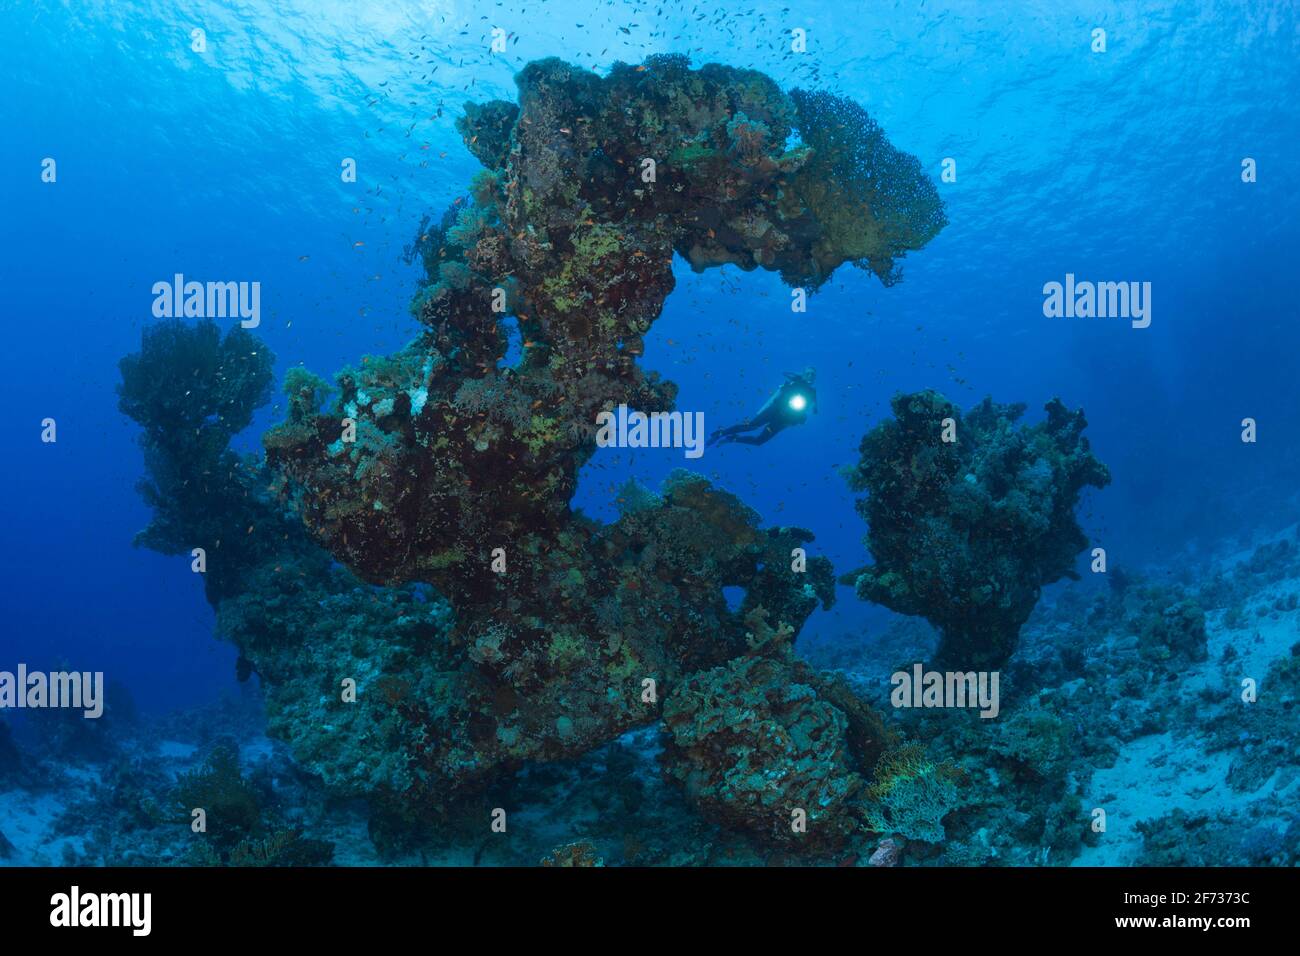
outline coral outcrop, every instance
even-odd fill
[[[282,530],[268,526],[280,511],[259,494],[258,462],[229,449],[230,439],[249,425],[254,411],[270,399],[274,356],[255,336],[238,326],[223,334],[210,318],[191,325],[169,318],[144,329],[141,350],[120,361],[119,409],[139,424],[147,476],[136,487],[153,512],[151,524],[137,535],[136,544],[167,554],[187,554],[200,547],[211,560],[205,583],[210,601],[257,585],[245,576],[276,548]]]
[[[835,849],[867,829],[870,809],[864,799],[869,771],[893,737],[876,713],[857,699],[842,682],[815,670],[794,657],[789,626],[770,627],[764,609],[756,608],[748,617],[751,650],[721,666],[695,674],[666,702],[664,720],[671,739],[661,759],[670,775],[682,783],[687,794],[708,816],[786,847]]]
[[[1143,593],[1143,607],[1132,625],[1138,636],[1142,653],[1148,658],[1180,660],[1184,662],[1200,662],[1207,659],[1206,613],[1195,600],[1178,593],[1170,596],[1161,589],[1151,588]]]
[[[1019,424],[1025,405],[998,405],[987,399],[966,414],[934,390],[896,396],[892,401],[893,415],[862,438],[859,462],[846,473],[851,489],[868,493],[856,505],[869,527],[864,541],[875,562],[842,578],[864,599],[874,601],[900,613],[925,617],[942,632],[935,664],[992,669],[1006,662],[1017,646],[1020,631],[1046,584],[1075,575],[1074,562],[1088,543],[1073,514],[1084,487],[1104,487],[1111,480],[1107,468],[1090,452],[1082,411],[1071,412],[1057,399],[1046,404],[1046,420],[1034,425]]]
[[[716,816],[781,839],[765,813],[783,801],[807,804],[812,841],[833,842],[858,823],[847,807],[886,741],[882,724],[846,689],[783,653],[754,653],[756,620],[788,645],[813,610],[834,600],[832,566],[816,555],[796,569],[791,555],[814,539],[804,528],[763,527],[757,514],[698,475],[676,472],[656,494],[636,487],[613,524],[594,521],[571,509],[579,471],[594,453],[597,415],[622,403],[644,412],[672,410],[676,387],[638,366],[644,337],[673,287],[674,253],[699,270],[724,263],[779,272],[786,282],[814,289],[847,261],[896,282],[898,259],[928,242],[945,224],[942,203],[916,159],[894,148],[860,107],[827,93],[785,93],[761,73],[663,55],[601,75],[552,59],[529,64],[518,74],[519,102],[471,105],[457,127],[485,169],[436,224],[426,219],[414,247],[427,273],[412,308],[422,331],[405,349],[340,372],[333,387],[301,368],[287,375],[288,417],[264,436],[265,462],[244,462],[227,449],[228,438],[264,397],[269,354],[238,329],[225,338],[171,324],[147,331],[142,353],[123,361],[123,409],[143,425],[149,480],[142,489],[158,517],[140,542],[170,552],[210,546],[221,559],[208,587],[222,632],[241,648],[241,673],[263,678],[274,732],[290,740],[299,759],[343,791],[377,793],[414,813],[430,814],[527,763],[575,756],[668,714],[676,748],[667,765]],[[728,782],[727,688],[764,698],[751,723],[752,773],[785,778],[778,800],[754,780]],[[509,325],[522,334],[523,357],[506,364]],[[338,692],[347,677],[357,682],[355,700]]]

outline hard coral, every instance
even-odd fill
[[[240,590],[247,567],[273,547],[278,510],[253,491],[258,466],[229,450],[230,438],[249,424],[255,409],[269,400],[273,355],[253,335],[236,326],[223,337],[215,323],[206,319],[190,327],[179,320],[165,320],[144,329],[141,351],[120,361],[119,408],[143,428],[141,440],[148,475],[136,487],[153,512],[151,524],[137,535],[136,544],[172,555],[203,547],[211,559],[206,584],[211,598]]]
[[[795,268],[783,265],[783,276],[790,283],[824,281],[846,259],[878,276],[886,286],[899,280],[896,261],[908,251],[924,247],[948,223],[934,183],[924,175],[917,158],[890,145],[877,123],[856,103],[828,92],[792,91],[801,140],[812,152],[785,187],[784,208],[788,215],[816,223],[815,237]]]
[[[842,578],[854,586],[859,596],[901,613],[923,616],[942,631],[935,663],[995,669],[1006,661],[1016,648],[1020,630],[1038,600],[1042,587],[1063,577],[1075,577],[1073,562],[1088,543],[1073,514],[1083,488],[1109,484],[1109,470],[1090,452],[1082,412],[1069,412],[1059,400],[1048,402],[1046,421],[1032,426],[1018,424],[1024,405],[998,405],[987,399],[966,415],[935,391],[896,395],[892,402],[894,418],[881,423],[861,440],[861,460],[847,475],[851,489],[869,493],[856,504],[869,529],[864,541],[876,562]],[[945,442],[945,430],[956,439]]]
[[[788,282],[818,285],[844,260],[880,264],[924,243],[943,223],[934,186],[862,116],[811,98],[793,99],[760,73],[712,65],[693,71],[682,57],[654,57],[638,68],[618,63],[604,79],[553,58],[529,64],[519,73],[520,106],[497,103],[469,110],[460,130],[491,173],[437,230],[422,224],[420,243],[429,277],[417,311],[429,331],[407,349],[414,373],[399,383],[384,382],[362,369],[355,388],[403,410],[402,393],[426,396],[418,412],[374,423],[380,434],[346,452],[348,461],[329,461],[320,450],[334,445],[348,400],[315,419],[315,437],[287,426],[267,436],[269,458],[306,491],[299,503],[316,538],[365,577],[376,581],[430,580],[427,555],[473,554],[490,541],[512,540],[531,530],[563,526],[579,470],[593,452],[596,415],[621,403],[649,412],[670,409],[676,388],[636,367],[642,341],[673,285],[671,258],[675,249],[699,267],[727,262],[778,269]],[[497,372],[507,347],[497,303],[503,298],[525,337],[525,358],[509,375]],[[812,181],[833,170],[851,192],[824,202],[812,195]],[[342,497],[327,490],[359,476],[358,456],[378,459],[346,497],[355,507],[323,506]],[[816,147],[785,152],[802,114]],[[812,178],[790,179],[807,160],[817,165]],[[778,201],[786,191],[805,199]]]
[[[911,743],[885,752],[875,766],[873,782],[867,792],[867,824],[870,829],[883,834],[897,834],[908,839],[936,843],[944,839],[943,817],[959,805],[958,781],[961,777],[956,769],[946,764],[930,761],[919,744]]]
[[[815,555],[797,572],[790,555],[813,539],[804,528],[762,528],[756,513],[697,475],[674,474],[658,495],[643,494],[610,525],[571,510],[579,471],[594,453],[596,415],[623,403],[644,412],[671,410],[677,388],[637,365],[645,336],[672,288],[674,251],[698,269],[723,263],[779,271],[786,281],[816,287],[842,262],[858,262],[891,281],[893,260],[927,242],[944,223],[933,186],[862,112],[839,101],[787,94],[761,73],[666,56],[613,67],[605,78],[553,58],[529,64],[518,74],[519,102],[470,106],[458,127],[485,170],[436,223],[426,219],[407,254],[424,264],[425,279],[411,307],[423,330],[405,349],[340,373],[332,401],[322,381],[300,369],[289,374],[287,420],[264,435],[266,464],[235,469],[224,427],[195,449],[179,394],[177,376],[192,378],[231,424],[262,399],[260,367],[234,358],[270,355],[238,337],[196,374],[186,352],[212,353],[211,335],[170,328],[163,349],[152,340],[122,367],[131,394],[141,390],[138,364],[162,364],[172,388],[128,408],[172,457],[147,461],[157,490],[147,496],[168,529],[147,542],[176,549],[244,537],[240,572],[208,583],[222,632],[240,646],[243,676],[256,671],[266,685],[274,732],[291,740],[296,756],[338,789],[378,795],[387,821],[438,812],[459,795],[485,786],[527,762],[576,755],[661,717],[658,691],[668,693],[680,732],[697,723],[699,740],[683,739],[679,752],[712,775],[725,699],[707,689],[753,679],[768,690],[752,730],[781,729],[790,747],[765,740],[753,756],[755,774],[770,760],[794,771],[781,793],[807,804],[813,843],[848,832],[849,803],[886,736],[878,718],[846,689],[792,659],[787,648],[811,611],[834,598],[831,564]],[[749,826],[770,796],[739,788],[733,818]],[[218,497],[188,495],[184,483],[206,477],[217,464],[222,480]],[[522,335],[523,358],[505,368],[510,320]],[[356,700],[339,699],[339,681],[356,680]],[[816,180],[832,173],[841,180],[834,195]],[[726,588],[744,590],[739,609],[728,606]],[[424,584],[446,599],[414,597]],[[782,626],[754,624],[761,609]]]
[[[225,854],[246,838],[260,835],[264,827],[262,798],[254,786],[243,777],[239,767],[238,748],[232,743],[221,742],[212,749],[203,767],[180,775],[176,783],[173,802],[180,819],[189,824],[194,811],[202,809],[205,820],[205,840],[220,854]]]
[[[869,769],[891,738],[877,716],[863,705],[848,702],[847,688],[836,686],[794,657],[789,644],[790,628],[768,626],[766,615],[760,607],[750,614],[752,651],[721,666],[689,677],[667,700],[663,717],[671,739],[662,757],[666,773],[681,784],[689,797],[708,816],[732,827],[750,831],[778,845],[823,851],[839,847],[864,829],[866,807],[863,800]]]
[[[191,823],[193,810],[202,810],[205,828],[196,834],[191,856],[193,862],[210,866],[305,866],[327,865],[333,857],[333,844],[321,840],[306,838],[300,828],[286,825],[260,789],[241,772],[237,746],[224,740],[212,748],[203,767],[180,775],[172,795],[173,804],[185,824]]]
[[[1138,636],[1141,653],[1148,659],[1200,662],[1206,660],[1208,638],[1205,612],[1196,601],[1186,597],[1177,589],[1150,587],[1141,592],[1142,606],[1138,614],[1127,623]]]

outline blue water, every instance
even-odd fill
[[[938,180],[945,157],[956,160],[957,181],[940,184],[951,225],[903,263],[905,280],[891,289],[847,266],[796,315],[777,276],[727,268],[697,275],[678,262],[678,285],[647,341],[644,363],[680,384],[678,403],[715,425],[750,414],[789,370],[817,366],[821,413],[762,449],[726,446],[697,464],[774,523],[808,526],[841,571],[862,563],[861,524],[834,466],[854,460],[859,437],[885,414],[894,391],[933,386],[966,405],[986,395],[1039,408],[1055,394],[1087,411],[1093,445],[1116,479],[1084,504],[1084,528],[1121,562],[1137,568],[1294,518],[1297,468],[1295,354],[1300,341],[1294,282],[1300,203],[1294,183],[1300,16],[1292,3],[1034,3],[665,3],[271,2],[4,2],[0,6],[0,196],[4,233],[3,543],[0,547],[0,661],[67,662],[122,680],[145,709],[186,708],[234,689],[234,650],[211,639],[212,616],[187,561],[130,547],[149,515],[132,488],[143,468],[134,425],[116,410],[117,358],[136,350],[150,317],[152,283],[175,274],[262,282],[262,337],[278,357],[277,375],[300,363],[322,374],[402,345],[417,329],[407,310],[419,273],[400,259],[420,220],[461,194],[477,166],[452,126],[464,101],[514,97],[513,75],[527,60],[554,55],[599,71],[662,51],[763,70],[784,86],[826,89],[855,98]],[[1066,275],[1153,283],[1153,324],[1139,331],[1120,321],[1044,318],[1041,286]],[[586,470],[578,503],[594,515],[612,514],[610,489],[632,473],[651,484],[685,462],[676,451],[653,455],[603,450]],[[845,591],[838,607],[809,621],[808,635],[851,632],[878,614]],[[250,450],[279,408],[265,409],[240,442]],[[488,51],[493,26],[512,31],[506,54]],[[1258,419],[1259,443],[1240,442],[1240,420]],[[809,53],[789,53],[791,29],[807,31]],[[358,183],[340,182],[341,158],[357,159]],[[57,444],[39,441],[43,418],[58,420]],[[1257,161],[1258,182],[1241,182],[1243,157]],[[41,182],[43,158],[57,160],[57,183]],[[1090,51],[1093,28],[1106,29],[1107,52]],[[206,30],[207,52],[189,49],[193,28]]]

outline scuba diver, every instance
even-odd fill
[[[809,366],[800,374],[785,373],[785,381],[754,416],[738,424],[717,430],[710,435],[705,447],[732,442],[761,446],[787,427],[805,422],[809,411],[816,412],[815,370]],[[760,428],[759,434],[749,435],[741,434]]]

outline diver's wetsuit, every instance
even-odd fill
[[[707,444],[712,445],[733,442],[751,445],[762,445],[788,426],[804,423],[810,411],[817,412],[816,391],[812,384],[805,376],[786,373],[786,381],[767,401],[753,417],[738,424],[717,430],[711,435]],[[806,402],[799,408],[792,407],[791,401],[801,394]],[[760,428],[760,433],[753,435],[741,434]]]

